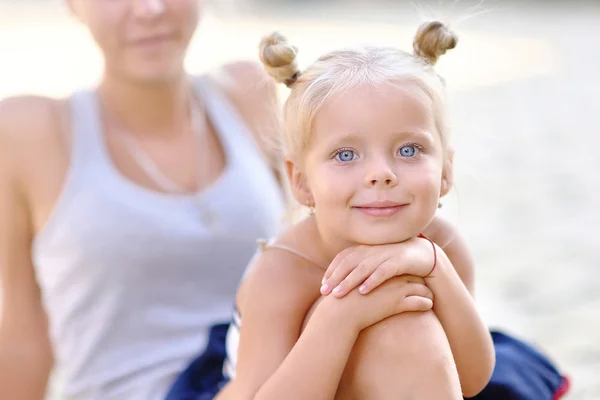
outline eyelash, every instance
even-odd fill
[[[421,154],[425,153],[425,148],[421,145],[417,143],[408,143],[401,145],[396,152],[397,155],[401,149],[408,146],[413,147],[417,150],[416,154],[412,157],[410,158],[413,158]]]
[[[338,155],[347,151],[350,151],[356,154],[357,152],[354,150],[350,148],[341,148],[335,151],[335,152],[331,154],[330,159],[335,159]]]
[[[409,158],[413,158],[416,157],[421,154],[425,153],[425,148],[421,145],[417,143],[407,143],[402,145],[397,149],[396,154],[398,154],[401,148],[409,146],[414,147],[417,151],[415,155],[415,156]],[[357,152],[350,148],[340,148],[333,153],[331,154],[330,159],[334,159],[340,154],[347,151],[351,151],[355,153]]]

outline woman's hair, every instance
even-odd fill
[[[445,95],[444,81],[436,72],[433,67],[441,55],[456,46],[457,38],[442,22],[435,21],[422,24],[417,31],[413,43],[413,54],[395,48],[385,47],[366,47],[333,51],[324,55],[302,72],[298,69],[296,58],[298,52],[297,48],[289,44],[284,36],[277,32],[263,38],[260,43],[259,56],[267,71],[276,81],[286,84],[291,90],[283,111],[286,150],[289,156],[295,157],[303,154],[310,140],[314,118],[321,107],[327,99],[363,84],[376,84],[387,83],[401,86],[407,83],[413,83],[430,98],[436,127],[440,135],[445,156],[448,142],[448,131],[444,109]]]

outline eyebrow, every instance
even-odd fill
[[[432,133],[428,131],[418,129],[411,131],[393,132],[392,135],[399,138],[410,137],[419,138],[433,143],[434,141],[434,137]]]
[[[419,129],[415,129],[417,130],[412,130],[396,132],[392,132],[390,133],[396,140],[404,138],[413,138],[418,141],[418,139],[427,141],[429,143],[434,143],[434,137],[431,132]],[[350,132],[339,137],[331,141],[331,144],[338,145],[344,142],[348,142],[359,141],[363,140],[363,136],[356,132]]]

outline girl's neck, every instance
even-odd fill
[[[103,108],[109,120],[114,120],[123,128],[135,135],[145,135],[166,136],[180,133],[188,124],[191,93],[192,88],[185,74],[168,82],[152,84],[134,81],[117,76],[106,74],[99,87],[99,93]]]
[[[314,233],[314,237],[318,238],[319,248],[317,249],[323,260],[326,269],[328,266],[338,254],[344,250],[357,244],[349,242],[335,237],[333,235],[329,235],[321,229],[320,229],[315,216],[311,217]]]

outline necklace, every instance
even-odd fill
[[[121,136],[126,150],[135,162],[152,181],[154,184],[164,192],[182,194],[188,191],[165,175],[158,166],[146,152],[141,147],[132,134],[123,128],[121,128],[122,135]],[[194,95],[190,95],[190,114],[192,130],[196,137],[198,148],[201,146],[201,140],[206,134],[207,118],[205,109]],[[194,201],[199,210],[199,217],[205,225],[210,226],[213,230],[216,229],[217,215],[215,211],[211,210],[201,195],[197,195]],[[199,160],[197,175],[198,187],[200,187],[203,168],[205,160]]]
[[[138,142],[131,133],[121,128],[122,133],[121,137],[126,150],[136,163],[158,188],[167,193],[177,193],[179,194],[187,192],[187,190],[164,174],[158,166],[146,152],[141,147]],[[204,108],[200,106],[198,101],[194,96],[190,96],[190,114],[192,131],[195,134],[198,145],[206,132],[206,114]],[[200,180],[202,168],[199,164],[198,169],[198,184],[200,184]]]

